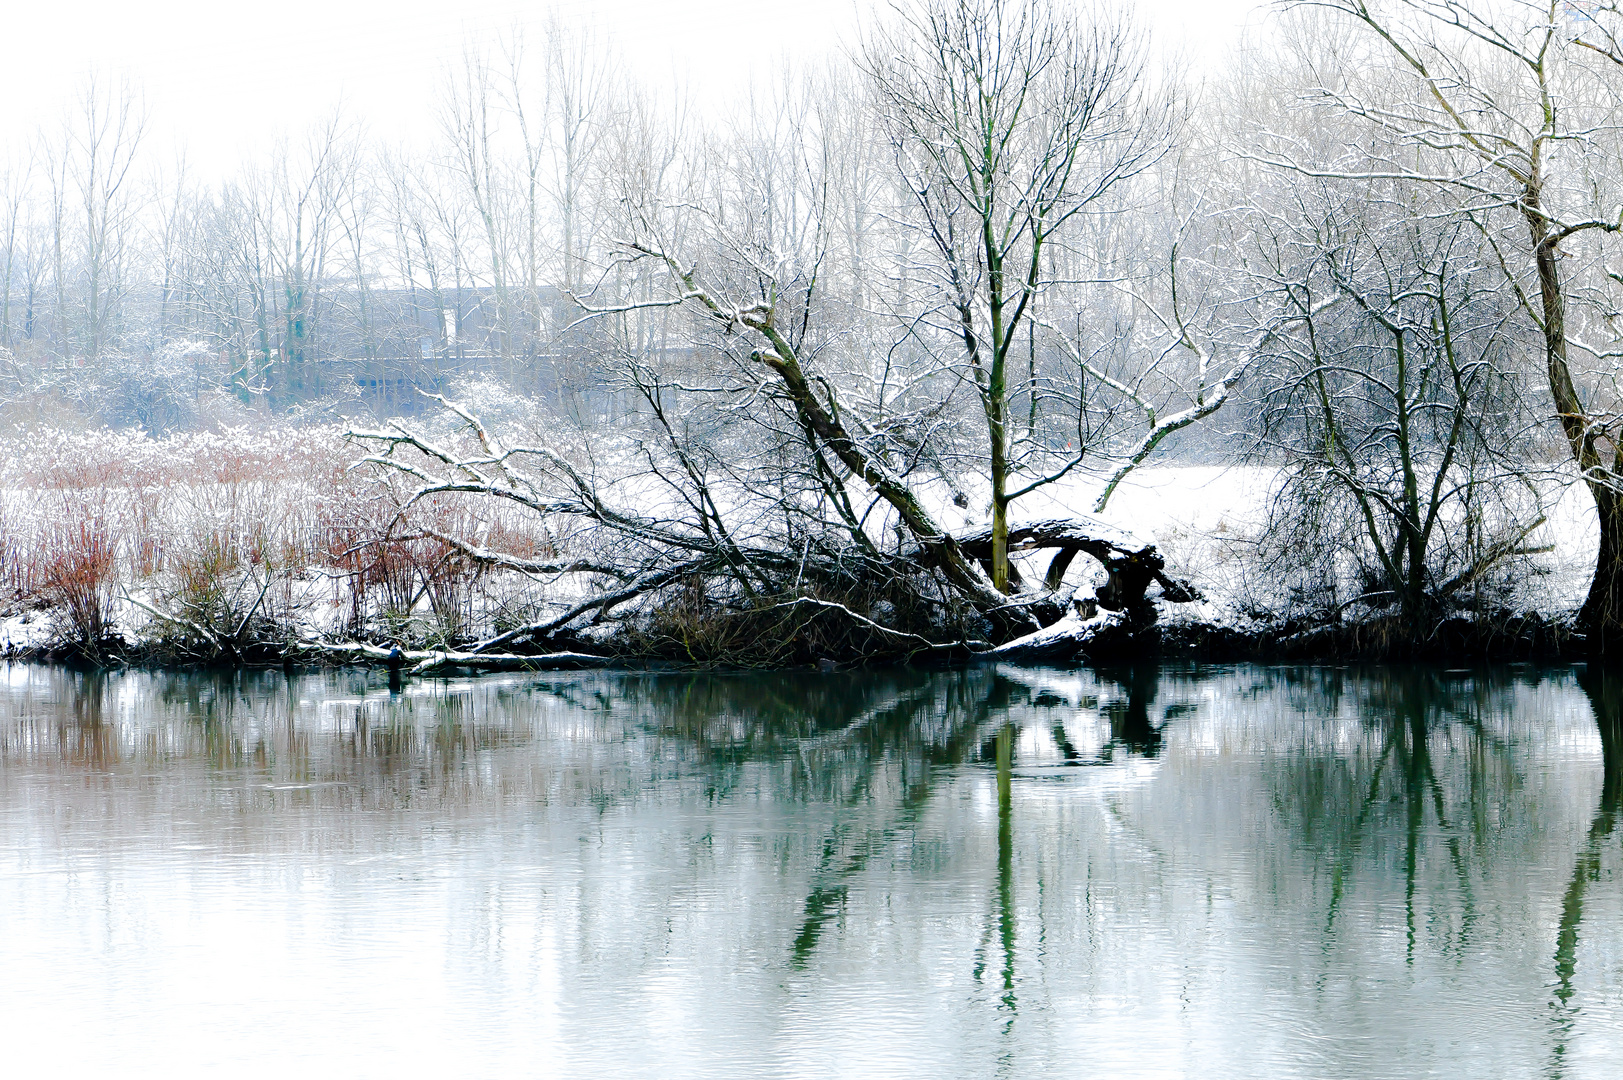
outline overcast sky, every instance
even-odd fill
[[[149,148],[165,154],[184,144],[195,169],[222,172],[274,132],[301,133],[343,101],[346,113],[385,141],[411,140],[432,130],[431,104],[447,69],[467,49],[523,27],[536,39],[551,10],[567,25],[595,28],[651,81],[683,81],[700,101],[720,101],[783,56],[808,57],[833,51],[851,39],[869,0],[795,0],[786,4],[753,0],[531,0],[279,0],[272,4],[237,4],[206,0],[75,0],[68,2],[11,5],[7,15],[8,58],[0,70],[0,163],[25,156],[32,131],[55,122],[89,78],[128,79],[141,90],[149,117]],[[1198,62],[1218,55],[1237,40],[1246,21],[1260,21],[1261,0],[1116,0],[1135,8],[1162,48],[1182,50]]]

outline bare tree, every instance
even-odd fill
[[[160,342],[167,340],[173,332],[187,330],[186,321],[190,313],[186,295],[194,273],[189,263],[195,254],[196,243],[192,234],[196,226],[198,204],[185,160],[182,156],[175,164],[173,174],[156,178],[153,205],[155,219],[151,225],[157,281],[157,308],[154,321],[155,339]]]
[[[1518,303],[1495,255],[1463,213],[1451,212],[1447,195],[1390,183],[1312,186],[1285,213],[1258,225],[1260,260],[1287,284],[1280,298],[1304,313],[1291,334],[1274,336],[1260,375],[1259,443],[1268,460],[1284,462],[1273,526],[1296,562],[1314,562],[1329,585],[1333,615],[1355,602],[1397,611],[1397,638],[1416,642],[1430,634],[1447,608],[1506,562],[1531,553],[1527,537],[1545,521],[1539,490],[1522,465],[1534,448],[1534,419],[1523,405],[1516,355],[1526,342]],[[1351,598],[1337,600],[1349,564],[1355,575]],[[1337,305],[1315,301],[1323,295],[1345,300]]]
[[[1015,499],[1064,475],[1072,463],[1016,481],[1011,406],[1018,379],[1016,362],[1027,320],[1035,318],[1053,279],[1046,249],[1070,223],[1153,163],[1167,143],[1171,103],[1150,93],[1143,80],[1144,44],[1124,22],[1079,20],[1068,11],[1031,0],[936,0],[896,10],[894,22],[865,42],[861,63],[875,84],[895,158],[936,261],[926,284],[936,296],[917,321],[934,350],[955,339],[960,367],[979,395],[986,431],[985,474],[991,489],[993,587],[1009,590],[1008,508]]]
[[[504,166],[501,130],[501,104],[489,63],[484,57],[470,53],[464,59],[460,75],[450,83],[443,104],[442,124],[451,152],[448,164],[462,184],[481,230],[485,274],[495,305],[489,321],[497,354],[511,375],[514,352],[515,311],[512,294],[512,263],[515,240],[508,203],[510,196]]]
[[[321,314],[321,293],[327,284],[328,264],[339,227],[339,214],[344,194],[354,180],[357,161],[352,135],[341,117],[336,113],[309,135],[303,147],[295,152],[285,144],[279,146],[254,194],[253,212],[280,299],[280,368],[278,381],[281,391],[295,401],[306,393]]]
[[[25,282],[31,277],[28,244],[30,202],[29,182],[33,170],[31,161],[22,169],[10,162],[0,177],[0,239],[3,250],[3,267],[0,271],[0,347],[10,348],[15,345],[14,308],[17,287],[20,278]],[[25,283],[25,295],[29,291]]]
[[[64,122],[57,140],[44,145],[52,192],[53,256],[57,299],[56,320],[65,342],[94,359],[113,343],[128,282],[126,277],[135,218],[141,208],[133,166],[144,138],[145,116],[131,87],[110,88],[92,79],[83,89],[74,112]]]
[[[555,19],[548,26],[547,72],[554,131],[553,199],[561,234],[558,282],[564,290],[577,290],[583,281],[583,265],[590,242],[587,191],[608,130],[614,85],[614,67],[598,43],[589,35],[574,35]]]
[[[411,341],[421,360],[435,360],[436,375],[439,363],[450,360],[449,349],[456,339],[454,306],[460,302],[446,280],[448,265],[455,257],[436,227],[432,196],[423,178],[415,174],[413,164],[401,155],[390,153],[383,155],[380,166],[387,215],[391,233],[391,277],[407,291]],[[430,337],[423,334],[422,321],[425,306],[437,332]]]
[[[1348,169],[1336,162],[1279,161],[1294,170],[1316,175],[1387,176],[1446,185],[1474,197],[1485,232],[1496,234],[1495,216],[1512,212],[1519,220],[1524,240],[1503,239],[1505,266],[1522,285],[1523,305],[1542,331],[1545,377],[1568,448],[1597,507],[1600,535],[1595,574],[1579,619],[1595,651],[1606,654],[1623,645],[1623,446],[1615,429],[1615,408],[1595,401],[1598,385],[1585,394],[1573,361],[1572,285],[1561,245],[1573,246],[1584,233],[1615,233],[1623,223],[1616,212],[1602,212],[1597,189],[1585,190],[1575,156],[1609,124],[1602,116],[1584,116],[1582,82],[1595,76],[1574,63],[1575,40],[1591,22],[1573,19],[1565,0],[1390,0],[1295,0],[1288,6],[1326,8],[1354,21],[1389,55],[1407,91],[1395,94],[1373,84],[1368,72],[1341,69],[1317,92],[1324,105],[1351,113],[1396,136],[1397,153],[1376,166]]]

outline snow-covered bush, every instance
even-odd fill
[[[164,344],[149,354],[126,354],[102,361],[101,377],[106,385],[98,419],[113,427],[133,427],[154,433],[193,427],[198,418],[198,406],[204,387],[216,383],[216,357],[207,342],[184,340]]]

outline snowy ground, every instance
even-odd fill
[[[1261,592],[1249,554],[1265,518],[1270,491],[1277,475],[1275,469],[1252,466],[1147,466],[1132,473],[1115,492],[1100,519],[1156,543],[1165,556],[1169,573],[1193,581],[1208,599],[1171,615],[1227,624]],[[1541,575],[1525,584],[1525,607],[1549,615],[1569,614],[1581,605],[1589,587],[1599,537],[1593,504],[1584,486],[1571,483],[1549,509],[1547,522],[1528,539],[1531,546],[1553,549],[1534,558]],[[1060,481],[1017,502],[1013,522],[1088,514],[1104,484],[1096,477]],[[1093,566],[1079,566],[1080,573],[1093,572]],[[1028,570],[1040,574],[1041,567],[1033,563]]]

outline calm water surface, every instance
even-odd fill
[[[1266,668],[706,676],[587,674],[411,684],[396,694],[367,674],[101,675],[0,666],[0,1074],[112,1074],[585,1076],[1620,1077],[1623,1063],[1623,679],[1575,670]]]

